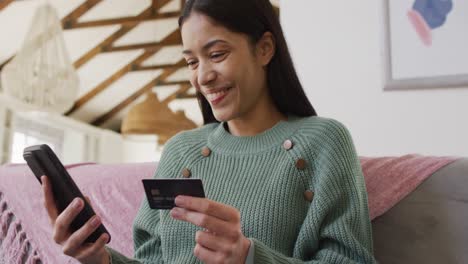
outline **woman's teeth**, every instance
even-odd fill
[[[225,89],[219,92],[207,94],[206,96],[209,101],[212,101],[216,100],[221,97],[225,95],[230,88],[226,88],[228,89]]]

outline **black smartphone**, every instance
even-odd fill
[[[205,195],[201,179],[172,179],[146,179],[142,180],[147,198],[150,208],[155,209],[161,209],[165,210],[172,209],[175,205],[175,200],[176,196],[181,195],[191,196],[196,197],[205,198]]]
[[[77,197],[81,198],[85,203],[84,207],[71,224],[71,229],[75,231],[82,227],[91,217],[95,215],[95,212],[86,200],[81,192],[56,155],[48,145],[44,144],[27,147],[24,149],[23,156],[29,167],[42,185],[40,177],[45,175],[47,176],[52,187],[52,191],[59,214]],[[85,242],[92,243],[96,241],[103,233],[107,233],[109,236],[108,244],[110,241],[110,235],[102,223],[86,240]]]

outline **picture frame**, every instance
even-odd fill
[[[399,90],[424,89],[458,87],[468,87],[468,34],[462,34],[467,30],[468,20],[468,1],[434,0],[399,1],[381,0],[381,11],[383,22],[383,33],[384,91]],[[429,10],[435,6],[440,9]]]

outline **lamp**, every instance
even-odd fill
[[[20,50],[10,63],[5,66],[1,76],[2,86],[6,97],[14,103],[18,103],[33,110],[45,111],[63,113],[72,107],[78,94],[79,86],[79,81],[78,76],[73,66],[70,61],[69,55],[66,49],[61,24],[56,11],[50,4],[46,4],[39,7],[34,15],[30,29]]]

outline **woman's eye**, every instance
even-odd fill
[[[189,68],[194,68],[196,66],[197,62],[198,61],[192,61],[194,60],[190,61],[187,61],[187,64]]]
[[[226,54],[224,53],[219,52],[217,53],[212,53],[211,56],[212,59],[216,59],[221,57]]]

